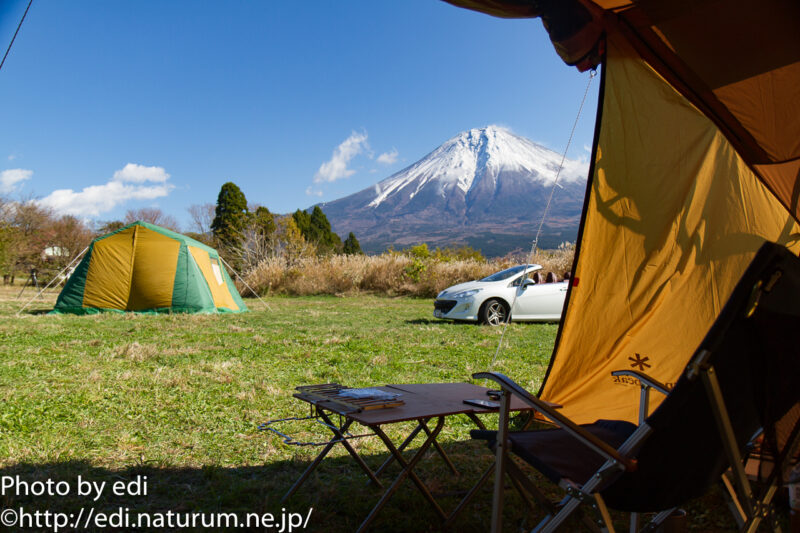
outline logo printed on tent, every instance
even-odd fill
[[[627,357],[631,362],[631,368],[635,368],[638,367],[640,371],[644,371],[646,368],[650,368],[652,365],[646,362],[651,358],[647,357],[642,358],[640,354],[636,352],[635,357]]]

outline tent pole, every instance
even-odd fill
[[[43,288],[30,300],[16,313],[16,316],[19,316],[29,305],[53,284],[59,277],[62,274],[67,270],[79,259],[84,255],[89,248],[88,245],[84,250],[73,259],[64,269],[54,276],[52,280]]]
[[[273,311],[272,310],[268,303],[260,297],[256,291],[250,287],[247,283],[239,274],[239,273],[228,264],[221,255],[219,257],[225,266],[233,272],[240,281],[244,284],[246,288],[248,288],[257,299],[264,304],[269,311]]]

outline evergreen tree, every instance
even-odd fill
[[[347,255],[359,255],[364,253],[361,249],[360,244],[353,232],[350,232],[347,237],[343,244],[342,252]]]
[[[270,237],[276,230],[276,225],[274,215],[265,207],[261,206],[256,209],[253,219],[256,232],[263,237]]]
[[[217,200],[214,219],[211,225],[211,229],[217,241],[224,246],[232,249],[241,246],[242,232],[248,221],[247,202],[244,194],[236,184],[227,181],[221,188]]]
[[[312,241],[311,236],[311,219],[309,214],[305,211],[298,209],[292,216],[293,220],[303,236],[307,241]]]
[[[317,246],[317,249],[320,254],[332,253],[341,251],[342,247],[342,242],[339,236],[332,231],[330,223],[323,211],[319,206],[315,206],[310,214],[302,210],[297,210],[292,216],[298,228],[307,242],[312,243]]]
[[[342,244],[341,240],[338,235],[332,232],[331,225],[321,208],[317,204],[312,211],[310,218],[312,232],[315,234],[316,241],[321,248],[323,252],[333,252],[341,250]]]

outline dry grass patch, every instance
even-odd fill
[[[160,350],[158,346],[151,344],[141,344],[135,341],[133,342],[113,347],[113,352],[117,357],[121,357],[140,362],[159,356]]]
[[[377,256],[355,255],[350,256],[338,255],[292,259],[270,257],[260,262],[245,275],[246,282],[261,294],[315,295],[324,294],[341,296],[354,295],[364,292],[377,294],[433,297],[442,290],[457,283],[481,278],[515,264],[524,262],[525,258],[506,258],[489,261],[482,261],[474,259],[444,260],[434,257],[414,257],[410,255],[397,253],[385,253]],[[530,261],[543,265],[543,275],[551,271],[561,278],[571,267],[574,252],[570,246],[558,250],[538,252]]]

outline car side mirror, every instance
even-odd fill
[[[525,279],[522,284],[522,288],[524,289],[528,287],[536,284],[536,282],[534,280],[530,279]]]

